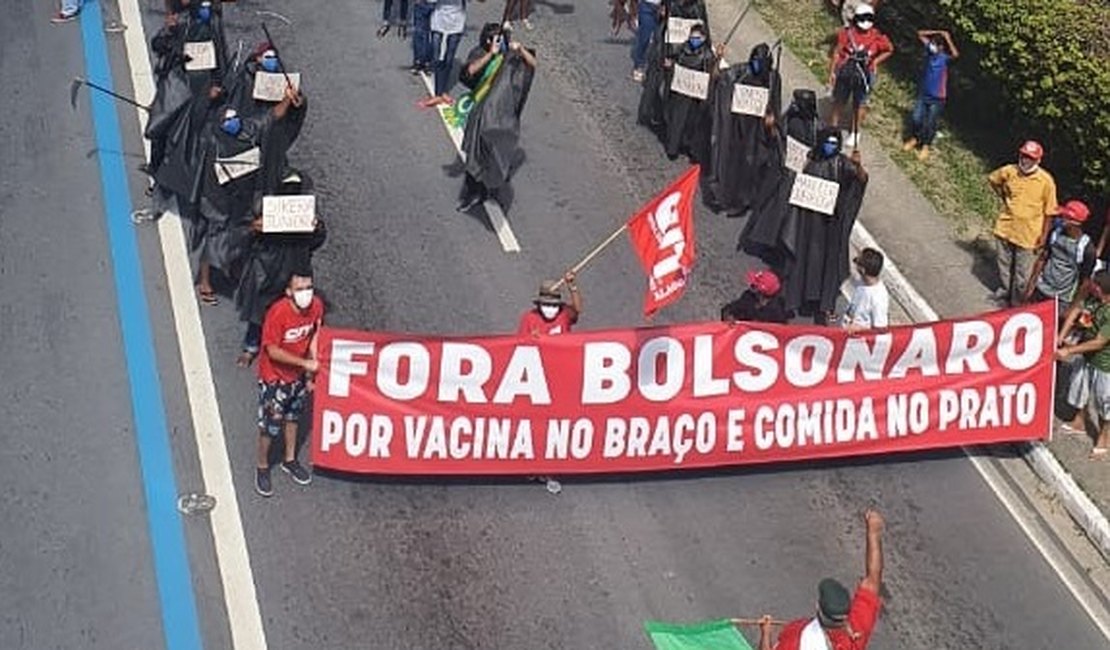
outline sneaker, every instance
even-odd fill
[[[152,210],[148,208],[141,208],[132,212],[130,216],[132,223],[136,225],[155,221],[159,216]]]
[[[67,13],[60,11],[50,19],[51,23],[56,24],[61,24],[73,21],[78,17],[80,11],[79,9],[71,13]]]
[[[631,76],[633,81],[638,83],[642,83],[644,79],[644,71],[641,69],[634,69]]]
[[[387,35],[391,27],[390,23],[386,22],[381,25],[377,32],[377,36],[380,38]]]
[[[481,193],[474,193],[460,201],[456,208],[457,212],[466,212],[478,205],[484,202],[485,198]]]
[[[296,460],[286,461],[281,464],[281,469],[291,476],[292,480],[299,485],[307,485],[311,483],[312,477],[304,467]]]
[[[533,23],[527,18],[526,18],[522,20],[522,25],[523,25],[525,29],[530,31],[534,29]]]
[[[256,468],[256,474],[255,489],[258,494],[264,497],[269,497],[273,495],[273,491],[270,472],[270,468]]]

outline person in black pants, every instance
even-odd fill
[[[409,0],[399,0],[399,11],[396,24],[398,38],[407,38],[408,32]],[[377,37],[384,37],[389,31],[392,25],[391,18],[393,0],[383,0],[382,24],[377,33]]]

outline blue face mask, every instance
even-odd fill
[[[227,134],[234,137],[240,133],[242,127],[241,118],[234,116],[236,117],[231,117],[224,120],[221,125],[221,129]]]
[[[261,65],[264,70],[268,72],[275,73],[279,71],[279,62],[277,57],[263,57],[261,61]]]
[[[838,153],[839,147],[835,142],[823,142],[820,149],[823,157],[826,158],[830,158],[834,156]]]
[[[204,23],[209,23],[211,16],[211,6],[200,6],[197,11],[197,15],[200,21]]]
[[[704,38],[700,37],[689,37],[688,42],[691,48],[697,50],[702,46],[704,42]]]
[[[749,60],[749,69],[753,75],[760,75],[763,69],[763,60],[758,58]]]

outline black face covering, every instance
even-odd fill
[[[806,89],[796,89],[793,94],[793,103],[796,109],[797,114],[805,118],[812,118],[817,116],[817,97],[814,91]]]

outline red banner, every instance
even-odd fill
[[[752,324],[703,323],[668,327],[574,333],[540,339],[513,336],[446,338],[323,329],[319,343],[322,367],[314,403],[313,462],[318,467],[361,473],[406,474],[523,474],[546,475],[663,470],[853,456],[1046,438],[1051,428],[1055,307],[1048,301],[1029,308],[855,336],[830,328]]]
[[[695,165],[644,207],[627,223],[632,244],[648,277],[649,285],[644,304],[644,314],[649,317],[659,309],[677,300],[683,292],[695,258],[695,247],[693,215],[693,204],[701,168]]]

